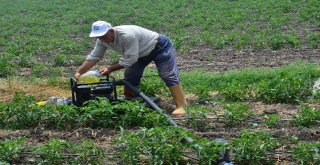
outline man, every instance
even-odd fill
[[[169,88],[171,92],[176,108],[172,113],[172,115],[183,115],[186,113],[183,107],[186,105],[186,102],[182,88],[181,88],[175,56],[175,51],[173,48],[171,40],[166,36],[138,26],[132,25],[125,25],[112,27],[111,24],[104,21],[97,21],[92,24],[91,32],[89,36],[97,39],[95,47],[87,57],[83,64],[79,67],[74,76],[77,79],[95,65],[98,61],[102,59],[107,49],[111,49],[123,55],[118,64],[112,65],[102,69],[100,72],[103,75],[108,75],[112,72],[125,68],[124,79],[135,86],[139,85],[144,70],[147,65],[154,61],[158,69],[160,76]],[[134,93],[128,88],[124,86],[124,93],[125,97],[134,97]]]

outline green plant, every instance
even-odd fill
[[[66,89],[70,89],[70,79],[67,79],[60,76],[51,76],[47,78],[47,84],[50,85],[63,88]]]
[[[318,124],[320,120],[320,111],[319,109],[311,108],[310,106],[304,105],[302,106],[300,106],[297,114],[294,118],[293,123],[294,123],[300,126],[304,126],[307,127]]]
[[[72,164],[102,164],[105,157],[105,151],[101,148],[95,143],[91,141],[87,140],[83,140],[80,145],[73,145],[75,146],[71,149],[73,153],[79,153],[79,155],[72,160]]]
[[[49,69],[52,67],[47,64],[35,64],[33,65],[32,66],[32,75],[36,76],[37,77],[42,77],[47,76],[51,74],[51,70]]]
[[[21,144],[24,143],[27,139],[25,138],[20,138],[16,139],[5,139],[0,141],[0,164],[5,163],[9,163],[10,161],[11,160],[19,156],[19,154],[24,148],[25,147]]]
[[[5,128],[24,128],[33,127],[39,124],[39,123],[44,112],[35,104],[35,98],[32,96],[24,96],[23,94],[19,93],[15,93],[14,100],[14,102],[8,103],[0,107],[0,120],[2,120],[0,127]]]
[[[299,164],[304,165],[310,165],[319,164],[320,162],[320,142],[311,143],[305,142],[299,142],[297,146],[293,148],[293,156],[296,161],[298,161]]]
[[[320,47],[320,38],[319,40],[320,36],[320,33],[318,32],[313,32],[315,33],[311,33],[307,36],[308,38],[308,43],[312,49],[313,48],[316,49]]]
[[[199,106],[189,106],[185,108],[185,109],[187,113],[190,117],[187,121],[187,124],[193,127],[197,130],[201,131],[205,131],[208,127],[209,120],[207,119],[206,114],[210,113],[208,112],[213,112],[213,111],[205,107]]]
[[[210,141],[206,139],[200,139],[202,140],[197,140],[193,146],[200,146],[200,147],[197,151],[197,155],[199,159],[199,164],[208,165],[216,164],[219,162],[216,162],[224,156],[223,154],[227,151],[228,147],[227,144],[215,141]]]
[[[249,108],[246,104],[240,103],[232,103],[230,104],[226,104],[223,106],[226,111],[223,115],[226,121],[226,124],[230,126],[234,126],[238,124],[240,124],[246,120],[254,114],[249,110]]]
[[[67,153],[65,151],[69,148],[71,147],[71,143],[68,142],[64,140],[52,139],[48,142],[48,143],[41,147],[35,149],[35,152],[40,154],[42,159],[41,163],[48,163],[55,164],[59,164],[65,161],[65,160],[62,159],[64,158],[63,153]]]
[[[277,102],[292,103],[299,102],[305,100],[307,96],[311,96],[311,91],[312,81],[317,74],[318,74],[316,70],[311,66],[307,67],[303,66],[297,71],[297,67],[293,67],[293,64],[274,71],[275,72],[271,78],[267,80],[267,79],[261,81],[257,83],[256,87],[257,95],[257,100],[263,100],[266,102]]]
[[[245,130],[240,132],[240,137],[238,138],[233,138],[231,142],[231,150],[233,151],[234,155],[234,159],[235,163],[240,164],[246,164],[250,165],[259,164],[272,164],[273,162],[266,159],[267,156],[267,152],[269,152],[273,151],[273,147],[279,143],[275,142],[270,134],[266,132],[256,132]]]
[[[0,78],[3,77],[8,77],[14,73],[14,69],[16,68],[14,64],[9,60],[11,58],[10,55],[4,54],[0,54],[0,69],[1,67],[0,74]]]
[[[90,141],[83,141],[79,144],[72,143],[64,140],[55,139],[51,139],[50,141],[42,146],[38,147],[36,147],[32,150],[36,153],[39,154],[41,159],[39,160],[40,164],[59,164],[63,163],[78,164],[101,164],[103,159],[104,159],[105,153],[105,152],[94,143]]]
[[[268,127],[275,128],[279,126],[280,116],[279,114],[269,114],[271,115],[266,115],[266,117],[267,119],[261,122],[264,124],[268,126]]]
[[[115,141],[115,143],[119,148],[119,152],[120,156],[124,163],[133,164],[139,164],[139,162],[145,162],[149,164],[176,164],[183,160],[182,159],[183,153],[187,146],[181,143],[182,138],[186,135],[181,135],[181,131],[176,128],[170,127],[155,127],[149,129],[143,128],[139,131],[135,133],[126,133],[122,128],[120,138]]]
[[[63,54],[59,54],[55,56],[54,55],[53,59],[55,66],[65,66],[80,65],[85,59],[83,55],[73,55]]]
[[[146,71],[146,73],[144,77],[142,78],[141,83],[139,87],[142,92],[148,96],[154,96],[157,94],[162,94],[168,91],[165,84],[160,78],[157,73],[149,71]]]
[[[107,101],[101,99],[96,100],[92,100],[87,103],[87,106],[81,108],[82,115],[80,117],[80,122],[91,127],[119,127],[117,126],[128,127],[141,126],[150,127],[158,125],[166,125],[167,123],[166,118],[157,112],[145,107],[142,103],[126,101],[115,104],[114,105]],[[151,119],[156,119],[152,121]]]

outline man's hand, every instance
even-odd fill
[[[110,67],[106,67],[100,70],[101,75],[108,76],[112,71]]]
[[[125,68],[125,67],[122,66],[118,64],[114,64],[116,65],[112,65],[108,67],[104,68],[100,70],[101,75],[103,75],[107,76],[112,72]]]
[[[82,75],[78,72],[77,71],[74,75],[75,79],[78,80],[80,79],[78,78]]]

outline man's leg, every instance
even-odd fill
[[[160,38],[160,48],[157,56],[156,56],[154,60],[158,69],[160,76],[164,81],[169,88],[171,92],[176,108],[172,113],[174,115],[183,115],[186,113],[183,107],[186,105],[186,100],[182,89],[180,84],[178,68],[176,61],[176,59],[175,50],[174,50],[171,42],[170,39],[165,36],[161,36],[164,38]]]

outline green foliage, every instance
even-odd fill
[[[127,127],[133,127],[137,126],[152,127],[158,125],[166,125],[167,122],[165,117],[155,111],[145,107],[141,103],[137,102],[132,102],[128,101],[120,102],[114,105],[110,104],[110,102],[101,100],[96,101],[92,100],[88,102],[87,106],[81,108],[82,114],[80,118],[81,123],[85,123],[85,125],[89,125],[91,127],[120,127],[118,126]],[[150,119],[156,119],[152,123]]]
[[[205,131],[208,127],[208,123],[211,122],[207,119],[206,114],[213,112],[213,111],[205,107],[199,106],[187,106],[185,109],[187,113],[190,117],[187,121],[187,124],[199,131]]]
[[[63,54],[59,54],[57,55],[53,58],[54,62],[55,65],[58,66],[67,66],[78,65],[82,64],[82,63],[85,59],[83,55],[71,55]]]
[[[0,164],[5,163],[5,162],[8,163],[13,159],[19,155],[21,151],[25,148],[22,144],[23,143],[28,139],[24,138],[19,138],[17,139],[5,139],[0,141]]]
[[[68,142],[63,140],[53,139],[46,144],[40,148],[36,148],[35,151],[37,153],[41,153],[43,160],[41,163],[49,163],[49,162],[53,164],[60,164],[64,161],[63,158],[64,157],[63,154],[67,150],[70,148],[71,148],[71,144]]]
[[[260,96],[261,100],[265,100],[267,102],[275,102],[273,101],[282,102],[298,102],[304,100],[306,96],[311,95],[311,91],[310,88],[313,84],[311,83],[312,77],[310,73],[308,68],[304,68],[307,70],[301,71],[296,70],[292,70],[293,67],[285,67],[277,72],[271,80],[267,81],[262,81],[258,84],[257,88],[258,92],[258,99]]]
[[[36,77],[42,77],[46,76],[51,75],[51,71],[50,69],[51,67],[47,64],[35,64],[33,65],[32,66],[32,74]]]
[[[296,161],[298,161],[299,164],[304,165],[310,165],[319,164],[320,162],[320,142],[311,143],[305,142],[299,142],[297,146],[293,149],[293,156]]]
[[[0,78],[3,77],[7,77],[13,74],[15,72],[13,72],[15,68],[15,66],[9,59],[12,57],[8,54],[1,54],[0,57],[0,69],[1,67],[0,74]]]
[[[293,123],[294,123],[300,126],[310,127],[310,126],[319,124],[320,118],[320,110],[318,109],[312,108],[306,105],[302,105],[304,106],[300,106],[297,114],[294,118]]]
[[[81,115],[78,110],[78,108],[74,106],[62,105],[51,105],[49,104],[41,108],[41,111],[42,109],[45,113],[42,117],[42,118],[39,122],[43,123],[43,126],[50,128],[50,127],[64,129],[71,129],[79,126],[82,123],[79,123],[79,119],[81,116]]]
[[[158,74],[159,73],[151,72],[151,71],[147,69],[141,81],[141,83],[139,87],[142,92],[148,96],[154,96],[157,94],[162,94],[166,92],[168,92],[168,90],[165,84],[161,79]]]
[[[276,32],[274,33],[271,35],[270,35],[268,43],[271,47],[272,49],[277,50],[283,48],[286,42],[285,37],[285,35],[280,32]]]
[[[148,164],[176,164],[182,161],[183,153],[187,147],[180,142],[186,136],[183,134],[179,134],[176,132],[181,132],[177,128],[169,127],[155,127],[149,129],[143,128],[139,131],[135,133],[130,133],[126,132],[122,129],[120,138],[115,141],[115,144],[119,146],[119,152],[120,156],[124,163],[129,164],[139,164],[139,162],[145,162]]]
[[[248,0],[240,1],[169,1],[125,0],[121,4],[110,1],[97,1],[88,6],[88,0],[74,2],[64,1],[62,6],[60,1],[53,1],[47,2],[38,0],[20,1],[16,3],[6,0],[0,4],[1,9],[0,14],[1,23],[0,56],[8,54],[12,57],[9,61],[21,67],[31,67],[35,64],[43,64],[41,60],[52,59],[49,65],[65,66],[78,65],[83,56],[89,53],[94,42],[88,36],[91,23],[102,18],[110,18],[109,22],[115,26],[123,24],[136,24],[158,32],[166,34],[172,38],[177,49],[185,51],[203,43],[210,47],[221,49],[225,48],[244,49],[248,48],[259,49],[279,49],[287,47],[297,47],[306,41],[309,47],[316,48],[319,44],[316,32],[314,36],[300,35],[311,33],[320,26],[319,21],[319,4],[317,0],[298,1],[252,1]],[[115,58],[114,52],[110,54],[111,58]],[[97,12],[89,12],[93,10]]]
[[[270,164],[275,163],[271,161],[266,159],[267,153],[273,151],[273,147],[279,143],[275,142],[270,134],[266,132],[256,132],[244,130],[245,131],[241,131],[241,134],[239,138],[233,138],[231,144],[231,148],[234,154],[234,159],[235,163],[240,164],[256,165],[257,164]]]
[[[207,73],[199,71],[186,72],[182,73],[182,83],[186,91],[197,94],[201,97],[207,98],[210,91],[218,91],[221,96],[228,101],[247,101],[245,100],[261,101],[269,103],[271,102],[294,103],[305,101],[312,96],[312,90],[313,83],[320,75],[317,65],[298,62],[275,69],[260,69],[250,70],[246,69],[238,71],[232,71],[221,73]]]
[[[253,115],[253,114],[249,109],[249,108],[246,104],[240,103],[232,103],[230,104],[226,104],[223,106],[226,111],[223,115],[226,121],[226,124],[230,126],[234,126],[242,123],[250,117],[254,116]]]
[[[105,155],[105,152],[94,143],[90,141],[82,141],[81,144],[77,144],[65,141],[66,140],[51,139],[49,142],[44,145],[43,146],[34,148],[34,152],[40,155],[41,159],[39,160],[40,164],[59,164],[63,163],[78,164],[101,164]],[[68,154],[71,155],[73,154],[75,156],[69,157]]]
[[[0,122],[0,127],[5,128],[24,128],[33,127],[37,125],[41,118],[43,114],[43,112],[39,107],[34,104],[35,100],[34,97],[30,96],[25,96],[19,93],[16,93],[14,98],[14,102],[13,102],[0,106],[0,120],[3,122]]]
[[[275,128],[279,126],[280,116],[279,114],[269,114],[271,115],[266,115],[267,119],[261,122],[271,128]]]
[[[198,140],[194,145],[193,143],[194,149],[196,146],[200,146],[200,147],[197,151],[197,155],[199,159],[199,164],[207,165],[216,164],[217,164],[217,160],[218,160],[223,156],[222,153],[225,153],[228,147],[227,144],[224,144],[220,142],[205,140],[207,139],[201,139],[203,140]]]
[[[49,128],[70,129],[82,126],[110,128],[122,126],[123,127],[133,127],[137,126],[152,127],[158,125],[167,125],[167,121],[166,117],[151,109],[144,107],[144,105],[138,102],[121,102],[115,105],[113,105],[109,102],[102,99],[89,101],[87,106],[79,108],[74,106],[64,105],[52,105],[48,104],[45,106],[38,106],[35,101],[34,97],[30,96],[24,96],[18,93],[15,98],[15,102],[9,103],[4,103],[0,104],[0,127],[13,129],[34,127],[40,125]]]
[[[22,158],[20,163],[24,163],[28,164],[30,163],[35,164],[33,163],[42,164],[66,164],[64,163],[71,164],[102,164],[104,159],[105,153],[102,148],[98,147],[96,144],[91,141],[85,140],[78,144],[66,141],[65,140],[53,139],[41,146],[28,146],[23,144],[28,138],[19,138],[17,139],[6,139],[0,141],[0,164],[6,163],[10,163],[14,162],[18,158],[23,156],[22,153],[29,150],[33,152],[29,158],[24,160]]]
[[[314,33],[310,33],[307,37],[308,37],[308,42],[311,48],[312,48],[316,49],[320,47],[320,32],[312,32]]]

